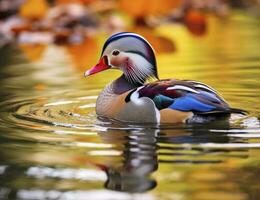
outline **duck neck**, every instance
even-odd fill
[[[130,83],[126,78],[124,74],[117,79],[111,83],[113,93],[117,94],[118,95],[119,95],[125,92],[138,87],[144,85],[140,83]]]

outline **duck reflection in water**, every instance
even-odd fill
[[[211,131],[218,128],[216,127],[221,127],[227,130],[231,128],[228,121],[223,121],[216,124],[212,123],[207,126],[184,126],[166,127],[168,126],[155,127],[129,128],[129,130],[121,130],[117,128],[108,130],[108,131],[99,133],[103,141],[107,143],[114,144],[116,149],[122,151],[121,157],[122,159],[121,164],[115,163],[102,169],[107,173],[107,180],[105,183],[105,188],[112,190],[128,192],[134,192],[139,193],[151,190],[157,186],[157,181],[150,175],[158,169],[159,164],[217,164],[225,161],[225,157],[219,158],[218,153],[227,154],[227,158],[232,156],[232,152],[237,152],[236,157],[245,158],[245,150],[239,149],[206,148],[197,146],[202,144],[209,143],[220,144],[241,142],[234,138],[230,138],[227,134],[218,134]]]
[[[156,185],[156,181],[150,176],[153,172],[157,170],[158,166],[157,149],[157,130],[150,129],[146,130],[138,131],[132,130],[122,133],[122,131],[114,130],[110,130],[107,132],[101,134],[102,139],[107,141],[112,142],[117,144],[123,141],[122,151],[122,155],[121,155],[123,159],[121,165],[118,167],[110,167],[105,170],[107,174],[108,178],[105,184],[105,188],[118,191],[137,192],[144,192],[153,189]]]

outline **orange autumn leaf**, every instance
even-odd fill
[[[26,18],[31,19],[40,19],[44,17],[49,7],[47,2],[45,1],[47,0],[26,0],[24,4],[21,6],[20,11],[20,15]]]
[[[90,3],[96,0],[57,0],[56,3],[57,4],[63,4],[74,3],[85,4]]]
[[[184,18],[184,22],[189,31],[193,34],[197,36],[200,36],[205,34],[206,33],[207,25],[206,18],[204,14],[198,11],[188,11]]]
[[[134,17],[138,18],[139,17],[144,17],[148,15],[160,15],[168,13],[178,7],[182,1],[183,0],[166,0],[162,1],[158,0],[152,0],[148,1],[144,0],[130,0],[132,1],[126,0],[119,0],[119,8],[124,11],[131,16]]]
[[[25,24],[20,23],[20,24],[13,27],[12,27],[11,31],[15,34],[17,35],[21,33],[22,32],[26,31],[30,31],[32,28],[32,27],[31,23],[23,23]]]

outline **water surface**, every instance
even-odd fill
[[[254,18],[236,14],[228,19],[210,18],[207,34],[199,37],[193,36],[182,26],[164,25],[155,30],[156,34],[166,37],[175,42],[177,51],[170,53],[158,53],[158,70],[161,78],[192,79],[207,83],[217,89],[232,106],[248,110],[249,116],[233,115],[229,121],[218,121],[211,124],[156,126],[126,124],[98,120],[95,113],[95,102],[99,93],[105,85],[121,74],[115,71],[109,71],[84,79],[82,72],[96,62],[104,39],[104,35],[97,36],[86,43],[84,49],[77,45],[68,47],[51,45],[11,45],[0,49],[0,90],[0,199],[145,199],[149,200],[162,199],[236,199],[260,199],[260,183],[258,178],[260,171],[260,107],[259,103],[260,91],[260,21]]]

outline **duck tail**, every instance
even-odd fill
[[[249,112],[245,110],[241,109],[233,108],[231,108],[229,109],[230,113],[235,113],[245,115],[247,115]]]

